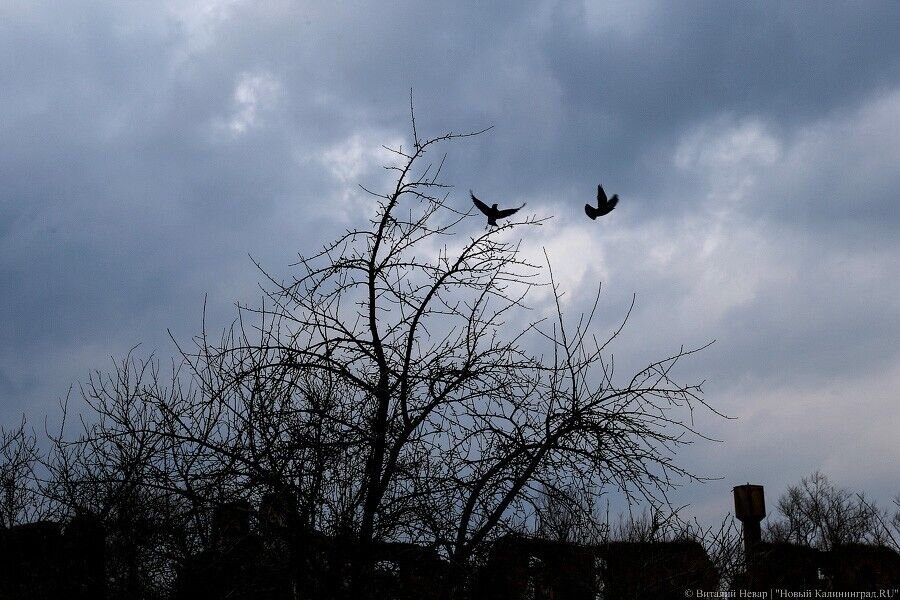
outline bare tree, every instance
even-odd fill
[[[368,227],[350,229],[315,255],[299,257],[300,274],[286,282],[269,275],[263,306],[242,308],[234,328],[215,344],[204,333],[184,355],[200,382],[200,402],[187,411],[229,416],[232,427],[229,445],[207,446],[232,457],[233,464],[268,486],[291,486],[306,500],[308,524],[339,524],[364,550],[377,540],[412,540],[438,548],[455,564],[463,564],[479,546],[533,509],[540,490],[557,489],[566,494],[594,494],[612,485],[630,496],[664,504],[666,491],[680,477],[692,477],[674,461],[677,448],[701,435],[691,427],[692,409],[706,406],[699,385],[682,385],[672,378],[676,363],[696,351],[682,349],[619,382],[607,347],[625,327],[598,341],[592,323],[600,299],[572,325],[564,317],[552,271],[526,259],[515,235],[543,224],[545,219],[528,216],[476,234],[460,235],[472,211],[459,211],[451,200],[449,186],[440,180],[444,157],[432,164],[425,156],[443,144],[482,132],[420,138],[413,116],[411,147],[391,149],[398,162],[385,167],[397,176],[391,189],[382,194],[363,188],[376,202]],[[549,285],[558,309],[555,320],[534,319],[525,303],[537,285]],[[204,437],[208,428],[187,423],[176,436],[192,443]],[[547,351],[537,356],[525,349],[537,339]]]
[[[190,444],[180,444],[174,436],[166,435],[168,414],[164,407],[184,405],[184,395],[192,396],[191,387],[183,388],[177,371],[165,378],[155,358],[138,359],[131,352],[108,372],[96,371],[80,389],[84,417],[74,420],[69,413],[69,398],[63,404],[63,416],[59,433],[50,436],[51,449],[44,465],[42,494],[52,504],[54,516],[62,522],[74,517],[89,517],[101,521],[106,532],[107,548],[107,584],[110,597],[135,598],[165,597],[171,588],[178,568],[188,556],[202,548],[206,536],[207,487],[214,485],[222,471],[203,459],[220,457],[211,453],[204,457]]]
[[[410,541],[438,550],[460,574],[473,555],[497,536],[534,518],[547,491],[572,510],[611,487],[658,507],[667,505],[667,491],[682,478],[696,478],[676,463],[677,448],[703,437],[692,425],[695,408],[708,409],[699,384],[683,384],[674,379],[677,364],[697,350],[680,349],[624,378],[616,373],[610,345],[623,331],[629,315],[610,334],[598,337],[594,323],[600,300],[599,289],[588,312],[572,320],[565,316],[549,258],[543,266],[527,259],[521,240],[547,219],[527,215],[491,229],[468,228],[473,210],[458,210],[441,175],[445,156],[429,163],[430,153],[444,145],[482,132],[420,137],[413,117],[411,146],[391,149],[397,162],[386,167],[396,178],[384,194],[361,188],[374,199],[369,224],[348,230],[313,256],[300,256],[297,276],[283,281],[265,272],[264,299],[258,306],[240,306],[235,323],[218,338],[207,334],[206,322],[192,345],[180,345],[183,360],[164,376],[157,361],[126,358],[108,374],[97,372],[81,392],[92,414],[76,438],[56,437],[47,492],[64,511],[98,513],[121,535],[126,592],[152,576],[165,580],[186,555],[209,545],[209,508],[238,498],[258,505],[267,493],[285,494],[297,500],[297,527],[345,539],[354,594],[363,591],[380,541]],[[536,318],[528,303],[536,286],[547,286],[555,302],[553,319]]]
[[[0,428],[0,528],[11,526],[40,519],[46,510],[46,506],[37,483],[35,468],[39,466],[42,458],[35,434],[27,429],[27,424],[24,417],[19,425],[13,429]]]
[[[884,544],[900,550],[896,513],[893,517],[863,494],[837,487],[821,472],[815,472],[789,488],[778,500],[777,508],[782,518],[769,523],[767,527],[767,536],[771,541],[796,543],[827,550],[841,545],[859,543]]]
[[[604,543],[610,539],[610,529],[608,509],[603,513],[599,505],[600,495],[587,495],[582,491],[567,489],[548,488],[535,500],[535,512],[534,535],[540,539],[587,545],[595,545]]]
[[[740,527],[732,515],[728,515],[716,524],[703,525],[695,518],[690,520],[682,517],[679,512],[685,507],[670,509],[657,509],[645,510],[638,514],[620,518],[612,530],[612,539],[622,541],[654,543],[680,541],[696,542],[703,547],[719,575],[721,589],[726,590],[745,569],[745,558]]]
[[[686,519],[681,514],[686,507],[659,506],[642,508],[640,512],[621,513],[611,522],[608,503],[605,512],[598,504],[598,498],[579,497],[575,494],[559,494],[553,490],[548,490],[538,510],[536,528],[532,534],[538,538],[603,548],[607,544],[619,542],[642,544],[654,544],[674,542],[694,542],[703,547],[720,578],[720,589],[726,590],[745,569],[741,530],[733,515],[726,516],[717,523],[702,525],[698,519]],[[650,560],[661,558],[650,553]]]

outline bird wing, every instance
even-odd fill
[[[598,205],[601,206],[607,202],[607,196],[602,186],[603,185],[598,185],[598,189],[597,194]]]
[[[475,205],[481,212],[490,217],[492,213],[491,208],[474,196],[474,194],[470,189],[470,194],[473,202]]]
[[[596,218],[596,213],[597,209],[589,204],[585,204],[584,208],[585,212],[585,213],[589,218],[594,219]]]
[[[610,211],[615,208],[619,200],[618,195],[614,194],[608,203],[608,208]]]
[[[502,210],[498,210],[495,218],[499,219],[509,217],[517,212],[527,204],[523,203],[520,207]]]

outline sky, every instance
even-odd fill
[[[409,143],[409,92],[414,90],[418,130],[426,134],[494,127],[489,133],[448,147],[446,179],[455,185],[450,199],[467,208],[469,189],[500,206],[527,202],[530,214],[555,217],[527,239],[529,252],[548,251],[571,315],[588,304],[602,281],[601,327],[613,327],[635,294],[637,307],[615,350],[627,363],[653,360],[684,346],[716,342],[682,368],[684,380],[705,380],[706,400],[733,420],[698,413],[698,427],[721,443],[699,442],[678,455],[683,467],[716,480],[680,489],[673,498],[708,519],[731,510],[730,487],[747,482],[765,484],[770,506],[787,485],[819,469],[839,485],[866,491],[884,504],[900,491],[900,73],[900,2],[668,2],[660,0],[466,2],[110,1],[1,0],[0,5],[0,356],[0,423],[15,423],[24,414],[39,430],[71,388],[134,347],[165,359],[174,355],[174,343],[198,334],[205,296],[208,322],[224,326],[234,316],[234,302],[255,302],[261,293],[251,256],[276,274],[288,275],[298,252],[309,253],[359,221],[371,202],[356,186],[386,187],[384,144]],[[591,223],[581,211],[600,183],[622,200],[612,215]]]

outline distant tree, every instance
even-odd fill
[[[42,494],[51,503],[53,516],[59,521],[86,516],[98,519],[104,526],[107,541],[106,570],[109,598],[161,598],[168,594],[175,579],[177,570],[187,556],[203,547],[204,527],[211,494],[204,496],[203,486],[209,486],[216,471],[207,465],[198,468],[193,464],[205,458],[191,447],[163,434],[167,419],[162,407],[176,404],[183,389],[177,376],[163,377],[156,359],[137,359],[132,351],[123,360],[114,362],[111,371],[95,371],[80,389],[83,418],[74,421],[69,414],[69,399],[64,403],[60,432],[50,436],[51,448],[44,465]]]
[[[565,489],[547,488],[534,501],[534,515],[535,519],[533,535],[540,539],[581,544],[602,544],[610,539],[610,525],[608,521],[608,514],[603,513],[598,503],[600,498],[596,495],[587,495],[582,491]]]
[[[639,511],[620,514],[610,522],[609,507],[598,506],[598,497],[587,497],[574,493],[559,494],[555,489],[545,490],[542,500],[538,502],[534,531],[523,530],[523,534],[542,539],[601,547],[609,543],[622,542],[645,544],[676,542],[695,542],[703,547],[721,579],[724,591],[744,569],[744,554],[740,526],[731,514],[714,525],[703,525],[696,519],[686,519],[680,514],[685,507],[660,506],[643,508]]]
[[[699,543],[704,548],[721,579],[721,584],[725,590],[745,568],[741,529],[731,514],[713,525],[703,525],[696,518],[692,520],[683,518],[680,513],[683,507],[643,510],[638,514],[620,518],[611,529],[611,539],[617,541],[652,543],[686,541]]]
[[[890,530],[892,534],[891,537],[895,547],[900,551],[900,493],[892,499],[894,510],[890,523]]]
[[[24,417],[19,425],[10,429],[0,428],[0,528],[38,520],[44,515],[46,505],[40,492],[35,471],[42,459],[35,434],[27,428]]]
[[[796,543],[827,550],[845,544],[860,543],[883,544],[900,550],[900,510],[892,516],[885,510],[880,508],[863,493],[837,487],[823,474],[817,471],[793,485],[778,499],[777,508],[780,518],[768,523],[766,534],[769,541]]]

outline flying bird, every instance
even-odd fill
[[[491,207],[490,207],[476,197],[475,196],[471,189],[470,194],[473,202],[480,211],[488,217],[488,226],[497,226],[496,220],[506,218],[514,214],[524,207],[526,203],[523,203],[520,207],[500,210],[495,202]]]
[[[611,212],[616,206],[619,199],[617,194],[613,194],[612,198],[607,199],[607,195],[603,189],[602,185],[598,185],[597,198],[597,208],[594,207],[589,204],[585,204],[585,213],[590,219],[594,220],[599,216],[603,216]]]

